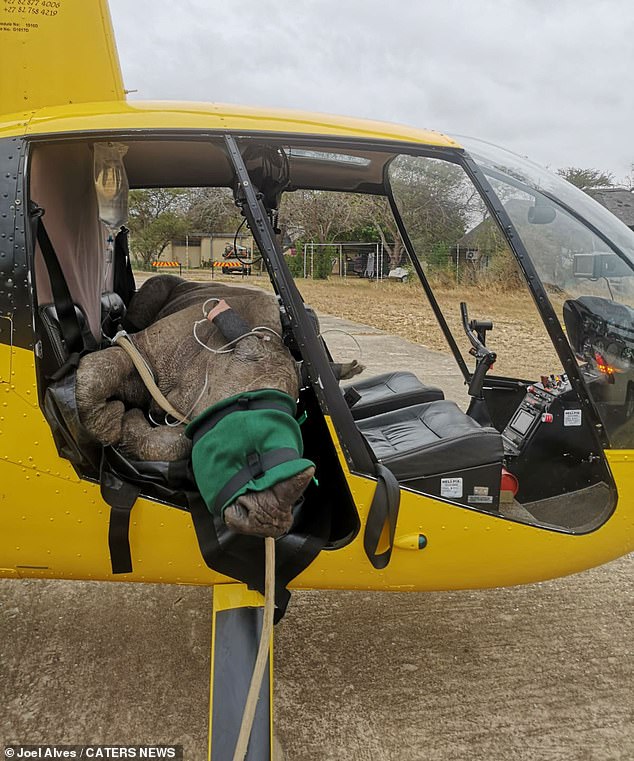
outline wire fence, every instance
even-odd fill
[[[401,247],[398,254],[380,242],[361,242],[349,241],[333,243],[321,243],[309,241],[285,250],[285,257],[292,274],[295,278],[320,279],[364,279],[380,282],[384,280],[399,280],[404,282],[415,278],[414,268],[405,249]],[[493,282],[512,287],[519,286],[521,279],[517,264],[509,251],[503,250],[485,251],[459,244],[436,244],[432,246],[416,245],[417,255],[426,274],[434,282],[448,287],[460,285],[479,285]],[[212,276],[219,273],[245,276],[264,273],[265,269],[260,258],[239,261],[242,266],[232,266],[234,262],[224,258],[220,261],[198,261],[192,266],[194,258],[188,257],[183,261],[179,261],[183,271],[205,267],[211,267]],[[173,256],[174,262],[181,257]]]
[[[339,278],[362,278],[379,281],[387,279],[406,281],[412,277],[414,268],[406,251],[402,249],[395,261],[392,251],[380,243],[363,243],[349,242],[325,244],[309,242],[295,248],[292,254],[287,254],[287,261],[294,277],[314,279]],[[438,245],[428,249],[420,249],[417,253],[423,269],[430,278],[448,285],[476,285],[493,280],[514,280],[518,274],[517,266],[513,258],[500,251],[493,255],[460,245]]]

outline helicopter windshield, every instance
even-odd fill
[[[596,404],[613,446],[628,448],[634,445],[633,415],[634,411],[634,232],[584,192],[526,159],[482,141],[460,138],[470,155],[483,171],[515,227],[560,319],[572,348],[583,369],[583,377]]]
[[[560,177],[528,159],[503,148],[475,138],[459,137],[460,142],[469,152],[471,156],[489,177],[496,177],[519,188],[523,188],[531,195],[534,191],[561,206],[570,210],[611,242],[613,246],[629,263],[634,269],[634,232],[604,207],[586,193]]]

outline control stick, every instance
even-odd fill
[[[486,374],[497,358],[496,353],[489,350],[486,345],[486,332],[493,329],[493,322],[487,321],[469,320],[466,302],[461,302],[460,307],[463,327],[471,345],[470,353],[476,358],[476,367],[469,384],[468,393],[471,399],[467,414],[483,426],[493,426],[483,394],[483,387]]]

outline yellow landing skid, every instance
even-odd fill
[[[259,593],[248,590],[245,585],[237,583],[214,585],[212,621],[208,761],[232,761],[257,653],[262,625],[264,598]],[[277,761],[273,755],[273,642],[271,637],[268,668],[263,681],[250,740],[246,761]]]

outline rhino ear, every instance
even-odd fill
[[[272,488],[274,493],[280,505],[287,505],[291,508],[301,496],[313,477],[315,472],[315,468],[311,466],[298,474],[281,482]]]

